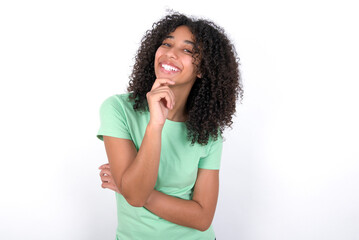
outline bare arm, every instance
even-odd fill
[[[144,207],[155,214],[167,220],[180,225],[190,227],[202,231],[208,229],[213,219],[218,197],[219,174],[219,170],[213,170],[199,169],[192,200],[185,200],[170,196],[155,190],[152,191]],[[120,193],[113,181],[109,165],[105,164],[100,167],[101,171],[100,174],[103,188],[108,188]]]
[[[120,192],[132,206],[138,207],[142,207],[154,187],[157,179],[161,145],[161,129],[148,126],[145,135],[138,153],[132,141],[130,140],[104,136],[104,140],[111,171],[114,181]]]
[[[214,216],[218,197],[219,179],[219,170],[215,170],[199,169],[192,200],[185,200],[170,196],[155,190],[151,194],[144,207],[158,216],[176,224],[197,229],[197,230],[204,231],[210,227]]]
[[[127,139],[123,139],[106,136],[103,137],[108,158],[112,175],[115,183],[120,192],[125,198],[130,205],[137,207],[142,207],[153,190],[157,179],[161,148],[161,135],[164,124],[168,114],[169,109],[173,109],[175,103],[173,91],[167,86],[175,84],[173,81],[166,79],[156,79],[152,87],[151,91],[146,94],[150,112],[150,120],[148,124],[140,147],[138,153],[132,141]]]

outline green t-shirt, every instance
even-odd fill
[[[211,169],[219,169],[221,156],[223,139],[220,135],[216,141],[211,138],[206,146],[202,146],[196,142],[193,146],[187,139],[187,130],[184,122],[177,122],[166,120],[162,132],[161,153],[157,181],[155,185],[155,189],[166,194],[179,198],[188,200],[192,199],[193,188],[197,177],[198,168]],[[203,232],[195,229],[178,225],[159,217],[143,207],[132,207],[121,194],[116,193],[118,222],[116,238],[122,240],[176,240],[180,239],[189,240],[215,240],[215,235],[212,226],[207,230]],[[114,95],[106,99],[102,104],[100,108],[100,113],[101,125],[97,135],[99,139],[103,140],[103,135],[108,136],[132,140],[138,152],[150,117],[149,111],[144,112],[134,111],[133,106],[133,102],[128,98],[129,93],[126,94]]]

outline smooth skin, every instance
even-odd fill
[[[161,148],[161,134],[166,118],[175,121],[182,121],[186,119],[185,106],[190,91],[198,74],[194,64],[191,52],[194,40],[191,31],[185,26],[180,26],[164,40],[163,44],[158,48],[155,58],[155,67],[156,79],[150,92],[146,93],[150,112],[150,120],[147,126],[143,140],[138,152],[131,140],[105,136],[103,137],[109,164],[100,165],[100,174],[103,188],[107,188],[122,194],[130,205],[137,207],[144,207],[158,216],[176,224],[204,231],[210,227],[213,219],[217,203],[219,183],[219,170],[199,169],[194,189],[192,200],[186,200],[167,195],[153,189],[157,179]],[[172,66],[176,69],[170,72],[164,68],[163,64]]]

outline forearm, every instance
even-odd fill
[[[207,230],[212,222],[212,218],[206,215],[206,212],[198,202],[191,200],[186,200],[167,195],[159,191],[153,190],[144,206],[147,209],[158,216],[171,222],[180,225],[196,229],[202,231]]]
[[[141,145],[136,157],[129,167],[126,170],[122,178],[120,186],[121,192],[129,203],[134,206],[143,206],[151,192],[153,191],[157,178],[160,158],[161,146],[161,136],[162,128],[148,125]]]

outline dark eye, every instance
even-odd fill
[[[168,43],[162,43],[162,46],[166,46],[169,47],[172,46]]]
[[[192,51],[188,49],[184,49],[184,52],[192,54],[193,52]]]

